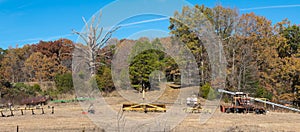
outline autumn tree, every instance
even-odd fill
[[[25,62],[25,68],[26,74],[27,74],[30,81],[52,81],[54,78],[56,74],[62,74],[66,72],[66,67],[62,66],[57,63],[57,57],[54,53],[53,57],[48,57],[39,52],[35,52],[37,53],[33,53]]]
[[[8,51],[1,48],[0,49],[0,63],[4,57],[4,56],[6,53]]]
[[[279,50],[282,51],[278,53],[280,53],[280,57],[291,57],[293,55],[299,56],[299,52],[300,42],[300,27],[296,25],[290,25],[287,27],[281,32],[280,33],[286,40],[286,44],[288,45],[284,45],[281,47],[277,47],[280,49],[285,49],[283,50]]]
[[[3,94],[2,95],[3,92],[1,91],[4,91],[4,86],[2,84],[4,83],[4,79],[3,76],[0,76],[0,100],[2,98]],[[1,63],[2,62],[2,58],[3,60],[5,53],[6,55],[6,50],[5,50],[1,48],[0,49],[0,61]],[[1,64],[0,62],[0,65],[0,72],[2,68],[1,67],[2,67]]]
[[[65,39],[58,39],[60,40],[50,41],[40,41],[38,44],[32,45],[34,52],[39,52],[48,57],[53,57],[55,54],[57,58],[57,62],[61,65],[66,67],[70,70],[71,70],[72,60],[72,56],[71,54],[74,48],[74,44],[71,40]]]
[[[247,91],[254,94],[256,90],[260,87],[264,87],[267,91],[271,92],[272,86],[267,85],[271,80],[271,70],[275,68],[275,64],[277,60],[278,55],[276,51],[276,39],[274,35],[274,30],[271,23],[272,22],[261,16],[257,16],[253,13],[248,14],[243,14],[240,18],[237,26],[236,35],[237,42],[241,45],[237,55],[241,58],[237,62],[237,73],[238,88],[242,91]]]
[[[203,6],[199,7],[197,4],[195,8],[183,7],[182,11],[180,12],[176,11],[174,14],[174,18],[170,18],[170,24],[169,29],[171,30],[170,33],[172,34],[185,44],[189,47],[195,58],[199,66],[200,70],[201,79],[200,80],[202,85],[206,82],[208,77],[205,71],[209,70],[208,69],[207,60],[207,56],[205,51],[204,46],[200,39],[198,37],[196,33],[191,31],[190,27],[187,26],[184,22],[184,20],[193,20],[190,22],[194,22],[200,19],[202,19],[198,17],[203,13],[207,15],[211,13],[211,9]]]
[[[194,55],[199,65],[202,85],[209,80],[204,79],[209,77],[209,75],[205,77],[205,75],[210,73],[209,70],[208,57],[206,51],[208,49],[204,49],[202,40],[190,29],[185,24],[193,25],[201,23],[201,15],[205,15],[207,19],[212,25],[216,34],[218,35],[225,48],[225,54],[228,62],[227,69],[228,76],[227,83],[227,88],[236,91],[243,91],[253,93],[255,93],[257,89],[262,87],[268,91],[266,92],[271,92],[274,87],[269,85],[272,79],[271,74],[272,69],[276,68],[276,62],[278,62],[278,55],[276,51],[276,44],[278,40],[275,34],[274,28],[272,26],[271,21],[267,20],[265,17],[257,16],[254,13],[246,14],[239,16],[237,11],[235,9],[225,8],[219,5],[213,8],[208,8],[204,6],[200,6],[196,5],[194,8],[184,7],[181,13],[175,11],[174,17],[170,21],[171,24],[169,28],[171,30],[171,34],[181,39],[190,49]],[[198,29],[200,33],[202,29]],[[185,23],[179,22],[184,21]]]
[[[4,55],[2,60],[1,63],[1,74],[9,81],[14,83],[15,82],[21,82],[25,81],[24,79],[24,75],[22,71],[23,66],[24,68],[24,63],[26,59],[27,58],[31,55],[32,51],[31,47],[28,45],[23,46],[25,47],[19,48],[12,48],[8,49],[6,54]]]
[[[299,79],[299,71],[298,69],[300,68],[299,61],[300,61],[299,56],[299,52],[298,48],[299,46],[298,42],[299,36],[299,27],[295,25],[291,25],[289,21],[286,19],[281,22],[279,22],[275,25],[277,42],[277,51],[280,58],[278,60],[276,66],[276,70],[277,71],[272,74],[272,79],[273,77],[275,83],[270,83],[275,87],[277,100],[278,99],[282,100],[291,101],[297,100],[298,97],[299,99],[299,85],[300,83],[298,77]]]
[[[228,8],[225,8],[219,5],[213,8],[208,8],[203,5],[201,6],[197,5],[193,8],[187,7],[183,7],[182,12],[174,12],[174,18],[169,19],[171,23],[169,27],[170,31],[174,36],[179,38],[182,42],[186,44],[193,54],[194,55],[199,66],[201,79],[201,85],[203,85],[210,81],[210,67],[208,55],[203,43],[204,40],[200,38],[199,34],[205,30],[204,28],[197,28],[197,31],[194,31],[194,29],[189,29],[193,27],[187,27],[187,23],[189,23],[188,25],[197,25],[201,27],[201,24],[206,22],[206,21],[210,22],[215,32],[215,34],[219,36],[219,41],[226,40],[222,43],[227,43],[227,48],[230,48],[230,52],[234,52],[235,45],[229,44],[233,42],[227,41],[229,37],[233,34],[238,17],[238,14],[236,10]],[[199,32],[198,34],[195,32]],[[234,63],[233,67],[234,69]],[[234,58],[233,61],[234,62]]]
[[[54,76],[58,74],[62,74],[70,70],[71,66],[71,53],[74,46],[73,42],[69,40],[65,39],[60,39],[56,41],[40,41],[39,43],[30,45],[26,45],[20,48],[18,47],[14,48],[10,48],[6,50],[1,50],[0,57],[1,61],[0,66],[0,73],[2,74],[1,79],[1,97],[5,94],[9,96],[11,95],[15,95],[14,92],[19,93],[17,89],[13,88],[14,84],[21,82],[36,81],[54,81]]]
[[[7,51],[8,50],[5,50],[1,48],[0,49],[0,72],[2,68],[2,61]],[[3,81],[4,77],[3,79],[3,76],[0,76],[0,87],[3,87],[1,85]]]

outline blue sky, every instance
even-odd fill
[[[72,29],[79,31],[83,28],[84,24],[81,18],[84,17],[88,19],[99,10],[103,8],[103,28],[112,24],[117,24],[124,25],[124,27],[114,34],[114,37],[123,38],[133,38],[144,35],[162,36],[167,35],[168,20],[163,18],[173,13],[173,10],[178,10],[181,8],[176,2],[180,3],[179,0],[172,0],[173,5],[167,5],[165,0],[123,0],[118,1],[106,0],[0,0],[0,48],[6,48],[10,46],[15,47],[18,43],[19,47],[25,44],[29,44],[36,43],[40,40],[55,40],[63,37],[76,41],[78,37],[72,33]],[[240,13],[255,12],[256,14],[264,16],[271,20],[275,23],[287,18],[296,24],[300,23],[298,12],[300,12],[300,1],[296,0],[214,0],[185,0],[192,5],[197,4],[203,4],[209,7],[213,7],[218,3],[226,7],[238,8]],[[141,11],[141,14],[137,14],[128,18],[129,14],[136,13]],[[167,8],[163,9],[160,3],[165,3]],[[147,21],[149,20],[158,20],[156,21]],[[140,21],[142,23],[135,23]],[[160,6],[154,5],[159,4]]]

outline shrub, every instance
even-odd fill
[[[32,87],[33,91],[35,91],[41,93],[42,92],[41,88],[39,84],[34,84]]]
[[[64,74],[56,75],[54,81],[55,79],[55,84],[57,88],[60,93],[66,93],[70,92],[72,93],[74,89],[73,86],[72,74],[71,73],[68,73]]]
[[[264,88],[262,87],[258,87],[256,90],[255,96],[258,97],[263,98],[267,98],[268,100],[272,100],[273,94],[269,92]]]
[[[113,82],[111,73],[111,69],[108,67],[107,67],[104,66],[99,68],[98,73],[96,77],[97,84],[99,89],[101,90],[99,91],[103,91],[107,93],[112,92],[114,90],[115,90],[114,82]]]
[[[212,88],[209,83],[207,83],[200,88],[200,93],[201,97],[205,98],[206,99],[211,100],[216,99],[218,93],[217,92],[217,91]]]
[[[33,86],[27,85],[23,83],[16,83],[13,87],[14,92],[16,95],[22,92],[23,93],[24,93],[30,96],[36,96],[37,93],[41,93],[41,90],[39,85],[37,84]]]

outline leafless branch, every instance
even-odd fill
[[[91,71],[91,75],[94,75],[95,73],[95,68],[97,64],[96,62],[96,58],[98,54],[99,49],[103,47],[108,41],[112,36],[112,35],[116,30],[120,28],[121,27],[114,27],[108,31],[105,35],[102,35],[103,33],[104,28],[103,27],[99,28],[100,19],[102,15],[102,14],[100,11],[99,17],[93,16],[89,24],[83,16],[82,19],[85,25],[85,32],[78,32],[74,30],[73,29],[73,33],[77,34],[83,40],[87,47],[76,47],[76,49],[80,52],[82,52],[82,54],[76,57],[84,57],[82,58],[88,60],[88,66],[90,67]]]

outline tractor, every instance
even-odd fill
[[[233,97],[231,106],[220,105],[220,108],[221,112],[232,113],[251,113],[262,114],[266,114],[266,112],[265,108],[261,107],[257,107],[252,103],[254,102],[249,96],[248,98],[248,94],[241,92],[236,92]]]

